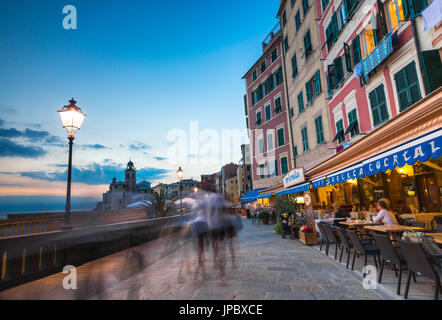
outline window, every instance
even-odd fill
[[[267,151],[273,150],[274,148],[274,137],[273,132],[267,134]]]
[[[278,55],[277,48],[276,48],[272,51],[271,56],[271,61],[273,62],[277,59]]]
[[[257,72],[256,69],[253,73],[252,78],[254,82],[257,78]]]
[[[316,132],[317,136],[317,141],[318,145],[324,143],[323,129],[322,122],[322,116],[320,116],[315,119]]]
[[[307,105],[310,105],[314,99],[321,91],[321,87],[319,70],[317,70],[314,75],[305,85],[306,89]]]
[[[336,87],[335,68],[333,64],[332,65],[328,65],[327,69],[328,69],[327,79],[328,95],[330,97],[332,96],[334,88]]]
[[[270,75],[266,80],[264,83],[264,95],[268,95],[274,88],[274,86],[273,75]]]
[[[278,86],[283,82],[282,69],[281,67],[280,67],[275,74],[275,78],[276,86]]]
[[[275,108],[274,112],[277,114],[279,114],[282,110],[281,99],[279,96],[276,100],[275,98]]]
[[[348,21],[347,16],[347,12],[345,4],[345,1],[338,10],[338,19],[340,26],[340,30],[342,30],[342,29]]]
[[[422,56],[425,75],[429,90],[429,92],[432,92],[442,85],[442,72],[440,72],[442,69],[441,59],[438,50],[430,50],[426,51],[421,51]]]
[[[299,114],[301,114],[304,110],[304,106],[303,97],[302,90],[298,95],[298,102]]]
[[[266,61],[264,60],[261,64],[260,71],[261,69],[261,73],[263,73],[266,69]]]
[[[260,126],[262,121],[261,116],[261,111],[259,111],[258,113],[257,111],[256,118],[257,116],[256,125],[259,126]]]
[[[368,56],[375,48],[376,45],[373,33],[373,29],[369,28],[362,33],[363,37],[364,57]]]
[[[386,6],[388,14],[388,21],[390,29],[393,32],[398,29],[398,28],[401,24],[401,21],[404,21],[404,13],[402,1],[404,0],[391,0],[389,1],[388,1]]]
[[[251,94],[252,106],[254,106],[256,102],[256,97],[255,99],[256,95],[255,91],[254,90]]]
[[[344,54],[346,67],[347,73],[349,73],[353,72],[352,68],[351,57],[351,53],[350,48],[345,42],[344,45]]]
[[[269,121],[271,118],[271,107],[272,106],[268,105],[265,107],[266,121]]]
[[[304,14],[304,18],[305,17],[309,9],[309,7],[308,0],[302,0],[302,5]]]
[[[309,147],[308,142],[307,127],[303,127],[301,131],[302,137],[303,150],[304,152],[308,151]]]
[[[330,0],[321,0],[322,8],[323,13],[326,9],[328,5],[329,1]]]
[[[384,89],[384,85],[382,84],[369,93],[369,99],[370,101],[373,120],[373,126],[377,126],[382,123],[386,121],[389,117],[387,109],[386,99]]]
[[[296,55],[295,53],[292,57],[291,61],[292,63],[292,77],[294,78],[298,74],[298,70],[297,63]]]
[[[262,137],[258,139],[258,150],[259,154],[263,154],[264,152],[264,142]]]
[[[308,31],[304,37],[304,41],[305,55],[307,61],[310,56],[311,56],[312,52],[312,46],[311,41],[310,30],[308,30]]]
[[[282,26],[285,27],[287,20],[286,16],[286,12],[284,11],[282,15]]]
[[[278,140],[278,147],[279,147],[283,146],[285,142],[284,141],[284,130],[285,129],[281,128],[277,130]]]
[[[265,177],[265,173],[264,164],[260,164],[259,167],[259,169],[260,179],[264,179]]]
[[[416,70],[415,61],[412,62],[395,74],[394,77],[396,84],[398,99],[399,101],[400,111],[403,111],[416,102],[421,99],[421,96],[418,79]]]
[[[288,162],[287,157],[282,157],[280,161],[281,161],[281,171],[282,175],[284,175],[288,173]]]
[[[295,1],[296,0],[291,0],[291,8],[293,8]]]
[[[294,155],[295,157],[298,156],[298,150],[296,145],[294,148]]]
[[[349,126],[346,131],[344,135],[350,134],[351,137],[353,137],[359,134],[359,129],[357,117],[357,111],[358,110],[354,109],[352,111],[348,113]]]
[[[290,117],[293,117],[294,115],[294,109],[292,106],[290,109]]]
[[[295,21],[296,29],[296,33],[299,29],[301,24],[300,14],[299,10],[298,10],[295,16]]]
[[[336,85],[339,85],[344,78],[344,75],[342,61],[342,57],[340,56],[334,60],[335,75]]]
[[[353,51],[354,65],[356,66],[361,60],[361,52],[360,48],[359,35],[356,35],[352,42]]]
[[[409,0],[409,4],[411,16],[412,19],[414,19],[425,9],[433,2],[430,0]],[[405,8],[403,9],[406,9],[406,5]]]
[[[289,49],[289,46],[288,37],[287,35],[284,40],[284,45],[286,53]]]
[[[340,120],[336,122],[336,130],[337,134],[333,141],[333,142],[338,141],[338,144],[340,144],[345,141],[344,128],[343,121],[341,118]]]
[[[268,163],[268,171],[269,177],[274,177],[278,175],[277,162],[276,160],[269,160]]]
[[[351,17],[355,11],[358,3],[359,3],[359,0],[344,0],[346,8],[347,14],[348,12],[348,17]]]
[[[338,37],[339,33],[337,18],[337,16],[336,11],[332,16],[331,22],[330,23],[326,29],[326,39],[327,49],[329,50],[336,41]]]

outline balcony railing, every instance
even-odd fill
[[[280,23],[278,22],[267,36],[263,41],[262,44],[263,48],[264,48],[270,44],[277,34],[281,31],[280,27]]]

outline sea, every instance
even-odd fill
[[[33,213],[38,213],[63,212],[65,208],[66,197],[54,196],[0,196],[0,219],[6,219],[8,214]],[[100,200],[99,198],[77,197],[71,197],[71,211],[86,211],[94,209]]]

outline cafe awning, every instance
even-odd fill
[[[260,195],[260,191],[267,189],[268,188],[259,188],[261,189],[256,189],[251,191],[240,199],[241,202],[253,202],[257,200]]]
[[[257,199],[264,199],[271,198],[272,196],[272,194],[270,193],[266,193],[268,194],[263,194],[258,196]]]
[[[342,130],[340,130],[336,135],[333,140],[333,142],[335,142],[342,136],[344,136],[344,131]]]
[[[280,191],[274,194],[277,196],[292,194],[305,192],[310,190],[310,182],[306,183],[304,183],[287,189],[285,190]]]
[[[325,176],[323,177],[312,180],[312,188],[315,189],[322,187],[328,186],[327,185],[327,179]]]
[[[351,179],[355,179],[365,177],[365,175],[364,166],[362,162],[357,164],[339,171],[333,173],[327,176],[328,181],[329,185],[333,185],[345,182],[346,181]]]
[[[412,165],[418,161],[423,162],[427,161],[430,157],[434,159],[439,158],[442,154],[442,128],[424,136],[418,138],[373,157],[363,161],[364,169],[366,175],[371,175],[375,173],[384,172],[388,170],[388,169],[393,170],[397,167],[403,167],[405,164]]]
[[[351,132],[356,126],[358,122],[356,121],[352,121],[345,132],[344,135],[346,135],[350,133],[351,133]]]

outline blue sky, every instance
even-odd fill
[[[11,185],[18,181],[26,187],[44,189],[46,185],[62,179],[67,156],[66,136],[56,112],[73,96],[88,117],[75,141],[74,165],[85,174],[75,181],[89,185],[101,185],[105,179],[93,179],[98,169],[106,179],[118,173],[130,157],[140,171],[139,177],[155,182],[172,182],[175,178],[176,166],[165,160],[168,148],[167,133],[173,128],[188,130],[190,121],[198,121],[200,129],[245,129],[243,98],[245,87],[241,77],[261,54],[261,42],[277,22],[275,17],[280,0],[158,1],[145,0],[119,1],[0,0],[0,129],[0,195],[13,194],[12,188],[2,190],[2,185]],[[62,26],[64,5],[75,5],[77,12],[77,30],[65,30]],[[188,177],[199,179],[200,174],[218,171],[220,166],[208,165],[190,165],[183,169]],[[99,196],[100,190],[95,187],[94,196]],[[15,194],[25,195],[22,187]],[[54,191],[49,190],[47,195],[54,195]],[[79,184],[77,192],[81,195]]]

